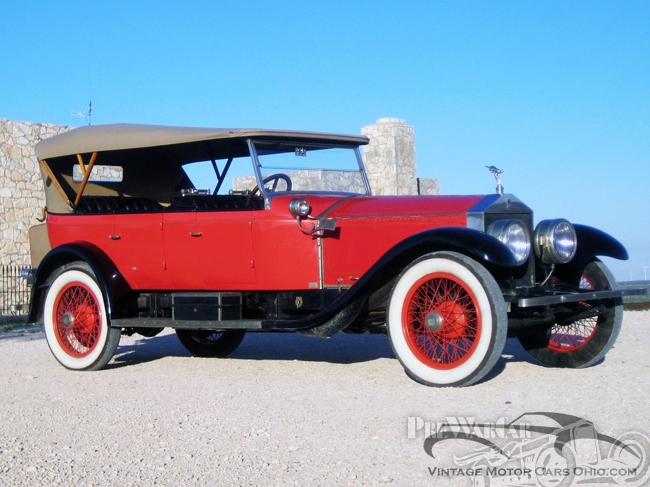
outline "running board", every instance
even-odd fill
[[[111,319],[111,327],[116,328],[162,328],[169,327],[177,329],[195,329],[218,330],[243,330],[241,329],[251,330],[262,329],[262,321],[256,320],[177,320],[166,318],[129,318],[125,319]]]

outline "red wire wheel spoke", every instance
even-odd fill
[[[65,286],[58,295],[54,307],[54,321],[56,338],[61,347],[71,356],[79,358],[86,356],[93,351],[98,342],[102,325],[101,312],[97,298],[89,288],[81,283],[72,283]]]
[[[451,369],[465,362],[475,350],[481,333],[481,318],[476,299],[471,291],[461,280],[450,274],[440,273],[423,277],[412,286],[407,295],[402,318],[404,335],[411,350],[420,361],[431,367],[439,369]],[[437,313],[443,322],[439,330],[433,331],[427,327],[427,316],[431,313]]]
[[[570,352],[581,348],[587,344],[595,334],[597,329],[597,325],[598,318],[592,318],[580,320],[570,325],[562,326],[554,326],[550,332],[548,348],[555,351],[562,352]]]
[[[558,352],[571,352],[579,349],[586,345],[593,337],[596,333],[598,326],[598,317],[593,317],[580,320],[565,326],[556,325],[552,327],[549,333],[549,341],[548,348]],[[580,289],[592,290],[596,288],[586,275],[581,275]],[[589,305],[581,302],[577,304],[583,312],[592,308]]]

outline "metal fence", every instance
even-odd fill
[[[13,266],[0,266],[0,316],[18,316],[27,314],[31,291],[31,286],[27,285],[27,280],[21,276],[21,272],[25,269],[29,269],[29,267]]]

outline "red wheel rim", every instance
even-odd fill
[[[54,329],[58,343],[66,353],[73,357],[80,358],[89,355],[97,345],[102,327],[102,317],[98,299],[92,291],[84,284],[78,282],[67,284],[59,293],[54,304],[53,315]]]
[[[574,351],[586,346],[596,333],[598,325],[598,318],[594,317],[577,321],[569,325],[563,326],[556,325],[551,328],[549,338],[548,349],[558,352],[565,353]],[[580,285],[580,289],[595,289],[595,287],[590,279],[586,276],[582,274]],[[587,310],[591,308],[588,304],[580,302],[578,305],[581,310]]]
[[[472,292],[464,283],[451,274],[441,273],[424,277],[415,283],[407,294],[402,314],[403,333],[412,352],[423,364],[438,369],[451,369],[460,365],[470,358],[477,346],[481,332],[481,317],[476,298]],[[426,324],[427,315],[432,312],[437,313],[442,319],[442,324],[439,330],[431,331]]]

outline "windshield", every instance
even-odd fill
[[[263,181],[263,192],[267,197],[275,193],[300,192],[315,192],[369,194],[367,179],[357,156],[357,150],[353,147],[339,147],[329,145],[287,141],[256,141],[251,143],[254,148],[255,155],[252,165],[250,157],[240,157],[226,160],[204,161],[184,165],[183,168],[196,190],[210,194],[222,194],[245,193],[252,190],[258,183],[258,175]],[[255,175],[258,168],[259,174]]]
[[[271,192],[323,192],[368,194],[365,175],[359,162],[355,148],[346,148],[317,144],[307,144],[303,142],[254,141],[253,143],[262,179],[267,182],[264,187]]]

